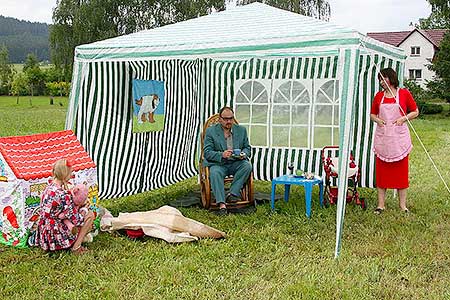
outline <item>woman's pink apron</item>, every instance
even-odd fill
[[[395,99],[396,103],[388,104],[384,103],[384,94],[380,105],[378,117],[385,121],[385,125],[383,126],[377,124],[375,134],[373,150],[379,159],[388,162],[400,161],[409,154],[412,148],[410,133],[406,122],[399,126],[394,123],[398,118],[403,116],[400,110],[399,103],[399,93],[397,89],[397,94]]]

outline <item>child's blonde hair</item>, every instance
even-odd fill
[[[53,178],[59,180],[62,184],[65,189],[67,189],[68,188],[67,183],[70,178],[72,171],[72,169],[70,165],[66,159],[61,159],[57,161],[56,161],[53,167],[52,172]]]

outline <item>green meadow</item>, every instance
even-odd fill
[[[174,245],[152,238],[132,240],[118,233],[100,233],[88,247],[90,251],[80,257],[67,252],[46,253],[39,249],[15,249],[0,245],[0,299],[256,299],[450,299],[450,195],[437,175],[416,137],[412,133],[414,147],[410,160],[410,186],[408,197],[409,214],[400,213],[396,200],[389,191],[386,212],[375,216],[376,193],[374,189],[360,188],[360,193],[369,203],[365,211],[351,204],[346,207],[341,256],[334,258],[336,218],[336,207],[320,208],[317,188],[313,194],[312,216],[308,220],[305,215],[304,193],[300,187],[292,187],[290,202],[278,201],[276,214],[271,212],[269,203],[259,204],[254,214],[219,216],[198,207],[179,209],[184,215],[225,232],[228,236],[223,240],[204,239],[197,242]],[[17,105],[15,97],[0,97],[0,136],[21,135],[63,130],[67,105],[67,98],[55,98],[54,104],[50,106],[48,97],[30,97],[21,97]],[[447,183],[450,184],[450,117],[447,109],[442,115],[424,116],[412,122],[416,130]],[[148,192],[118,199],[103,199],[100,203],[114,214],[155,209],[191,192],[200,190],[195,177],[171,186]],[[270,182],[256,181],[256,191],[270,193]],[[283,188],[277,188],[278,193],[283,194]]]

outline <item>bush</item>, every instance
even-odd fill
[[[404,87],[408,89],[411,93],[417,103],[418,102],[423,101],[425,96],[425,90],[419,85],[418,85],[416,81],[412,80],[405,79],[404,82]]]
[[[53,96],[68,96],[70,91],[70,83],[66,82],[46,82],[45,85],[46,85],[47,93],[48,95]]]
[[[443,107],[443,106],[439,104],[429,103],[421,101],[417,101],[417,104],[419,109],[419,113],[422,114],[438,114],[442,112],[444,108]]]

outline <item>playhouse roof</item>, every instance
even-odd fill
[[[96,167],[94,163],[71,130],[25,136],[3,137],[0,138],[0,152],[14,173],[17,178],[28,180],[49,177],[51,174],[53,164],[59,159],[66,158],[70,163],[74,171]]]
[[[267,55],[271,53],[290,55],[302,48],[309,48],[308,52],[316,54],[340,47],[360,44],[361,40],[367,37],[352,29],[343,26],[309,17],[260,3],[255,2],[250,4],[193,19],[139,32],[76,47],[75,56],[75,61],[110,60],[123,60],[165,57],[190,58],[207,57],[248,56]],[[380,48],[395,52],[397,48],[369,39]]]

